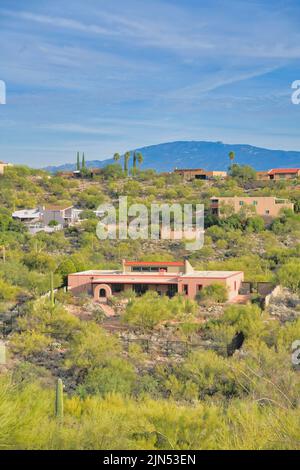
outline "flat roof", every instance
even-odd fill
[[[181,169],[177,169],[173,170],[176,172],[177,170],[177,172],[182,171],[197,171],[206,172],[206,170],[202,168],[192,168],[186,169],[188,168],[185,168]]]
[[[72,273],[68,274],[73,276],[82,275],[93,276],[102,275],[107,275],[122,274],[122,271],[118,270],[87,270],[85,271],[84,271]]]
[[[279,169],[273,169],[268,172],[269,175],[280,174],[291,174],[298,173],[300,170],[300,168],[281,168]]]
[[[220,278],[225,279],[231,277],[235,275],[242,274],[242,271],[194,271],[190,273],[184,274],[180,277],[189,277],[194,278],[192,277],[207,278]]]
[[[35,208],[36,209],[26,209],[15,211],[12,213],[12,217],[28,218],[37,217],[41,214],[40,213],[39,209]]]
[[[225,279],[242,273],[242,271],[194,271],[186,274],[178,273],[143,272],[127,273],[117,270],[91,270],[69,274],[72,276],[86,275],[87,276],[94,277],[93,282],[110,282],[114,278],[119,281],[134,282],[139,282],[143,279],[149,282],[178,282],[179,279],[184,278],[221,279]],[[100,279],[96,279],[98,275]]]

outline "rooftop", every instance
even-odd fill
[[[176,168],[174,171],[176,172],[177,170],[177,172],[184,171],[198,171],[205,172],[206,170],[202,168],[187,168],[189,169],[185,168],[181,169]]]
[[[270,175],[279,174],[277,173],[281,174],[290,173],[288,174],[294,173],[298,173],[300,170],[300,168],[279,168],[277,169],[272,169],[267,173]]]
[[[12,217],[21,218],[23,219],[30,218],[28,219],[32,218],[39,217],[40,213],[39,209],[35,208],[36,209],[25,209],[16,211],[12,213]]]

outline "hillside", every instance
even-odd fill
[[[241,144],[225,144],[221,142],[191,141],[177,141],[149,146],[136,149],[142,153],[144,158],[143,169],[153,168],[160,172],[173,170],[176,167],[181,168],[185,167],[194,168],[202,167],[208,170],[226,170],[228,167],[228,155],[230,151],[234,151],[236,155],[236,162],[240,164],[248,164],[252,166],[257,170],[266,170],[276,167],[300,167],[300,152],[294,151],[273,150]],[[58,166],[50,166],[45,169],[51,172],[62,171],[70,171],[75,169],[75,156],[74,159],[74,164],[66,164]],[[113,162],[112,158],[111,159],[87,161],[88,167],[102,167]]]
[[[107,172],[82,179],[63,177],[24,167],[11,166],[0,177],[0,374],[0,449],[128,449],[179,450],[183,449],[299,449],[299,374],[291,356],[291,346],[300,336],[300,188],[296,181],[253,182],[250,191],[241,178],[212,181],[182,181],[178,175],[166,174],[154,177],[152,172],[140,172],[134,178]],[[99,240],[96,234],[98,219],[93,211],[103,202],[117,205],[117,195],[126,195],[132,203],[192,203],[202,201],[208,210],[211,195],[225,196],[233,193],[258,196],[272,193],[281,198],[289,198],[295,203],[296,211],[282,214],[268,225],[249,210],[220,219],[207,215],[204,247],[199,250],[187,251],[184,240],[118,239]],[[123,259],[150,262],[180,261],[186,257],[198,271],[243,271],[247,281],[252,282],[253,292],[242,291],[235,303],[226,303],[226,289],[215,283],[208,289],[202,287],[194,300],[181,295],[171,297],[149,290],[141,296],[133,290],[117,292],[105,303],[93,300],[91,293],[65,291],[68,274],[89,270],[113,270],[121,268]],[[62,204],[82,209],[80,220],[52,233],[44,232],[30,234],[26,223],[11,218],[15,209]],[[267,307],[258,286],[283,286],[279,293]],[[52,287],[56,288],[50,297],[46,295]]]

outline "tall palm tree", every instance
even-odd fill
[[[137,156],[137,160],[140,167],[141,165],[142,164],[144,160],[143,156],[141,152],[138,152]]]
[[[127,151],[124,156],[124,171],[127,175],[128,173],[128,162],[130,158],[131,155],[129,151]]]
[[[120,160],[120,154],[119,153],[115,153],[113,157],[114,161],[117,162]]]
[[[231,164],[232,164],[235,158],[235,152],[231,151],[229,153],[229,158],[231,162]]]
[[[137,153],[138,152],[134,151],[133,156],[133,176],[136,172],[137,164]]]

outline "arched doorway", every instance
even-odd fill
[[[102,298],[106,297],[106,291],[103,287],[102,289],[100,289],[99,293],[99,297]]]
[[[104,301],[108,298],[112,296],[112,291],[110,286],[106,284],[101,284],[94,287],[94,300],[100,301]]]

